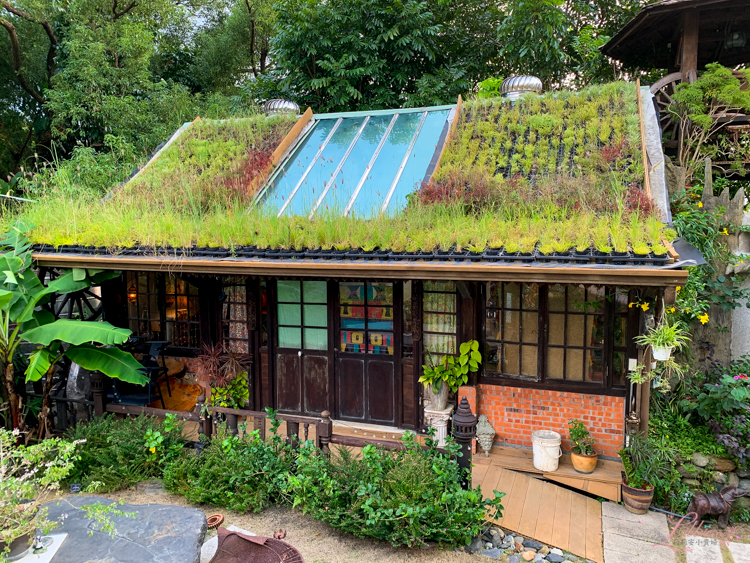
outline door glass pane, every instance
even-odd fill
[[[566,368],[566,380],[571,381],[582,381],[583,361],[583,350],[577,349],[567,349]]]
[[[564,345],[565,316],[562,314],[549,314],[549,328],[548,335],[549,343],[555,345]]]
[[[567,316],[567,346],[577,346],[582,347],[584,344],[584,323],[585,315],[578,315],[572,314]]]
[[[519,346],[516,344],[503,344],[502,367],[502,373],[510,375],[520,375],[519,364]]]
[[[424,310],[428,312],[447,312],[456,313],[456,294],[430,293],[424,293]]]
[[[368,305],[393,305],[393,284],[389,283],[368,283],[367,298]]]
[[[304,325],[308,326],[327,327],[327,305],[314,305],[304,304]]]
[[[565,310],[565,290],[563,285],[557,284],[549,287],[548,294],[548,307],[550,311],[557,311],[561,312]]]
[[[328,347],[328,332],[326,329],[310,328],[304,328],[304,348],[314,350],[326,350]]]
[[[523,342],[532,343],[538,343],[538,314],[535,312],[523,312]]]
[[[365,352],[364,339],[364,332],[358,331],[348,331],[342,330],[340,338],[340,352],[363,353]]]
[[[521,375],[535,379],[537,378],[537,364],[538,356],[537,352],[538,348],[535,346],[522,346]]]
[[[281,325],[301,325],[301,309],[300,305],[278,303],[278,323]]]
[[[303,285],[304,303],[327,303],[327,283],[324,281],[302,281]]]
[[[484,367],[485,371],[500,373],[500,345],[496,343],[488,342],[485,347],[485,352],[483,356]]]
[[[520,315],[518,311],[512,311],[508,310],[504,312],[504,337],[506,341],[519,342],[520,322],[519,323]]]
[[[279,348],[294,348],[298,349],[302,347],[301,336],[301,329],[298,327],[278,327],[279,343]]]
[[[300,282],[291,280],[278,280],[277,285],[278,301],[283,302],[300,303]]]
[[[384,330],[393,331],[393,311],[392,307],[368,307],[368,329],[375,330]]]
[[[516,309],[520,308],[520,296],[519,298],[520,288],[517,283],[504,283],[504,300],[503,307],[508,308]]]
[[[625,381],[626,365],[626,356],[625,352],[619,351],[615,351],[613,354],[613,385],[624,385]]]
[[[393,334],[391,333],[369,332],[368,353],[377,354],[385,354],[392,355],[394,350],[393,346]]]
[[[454,292],[456,288],[455,282],[451,281],[425,281],[423,287],[425,291],[435,291]]]
[[[485,328],[485,335],[488,340],[502,340],[500,317],[502,312],[495,310],[487,310],[487,316]]]
[[[568,293],[567,306],[569,312],[584,312],[585,302],[585,290],[583,285],[568,285]]]
[[[587,339],[586,346],[598,347],[603,346],[604,328],[603,317],[599,316],[587,316]]]
[[[432,353],[441,354],[456,354],[456,339],[455,335],[424,334],[424,345],[426,350]]]
[[[354,329],[365,329],[364,307],[340,306],[341,328]]]
[[[340,302],[342,305],[347,304],[352,304],[359,305],[364,304],[365,296],[365,292],[364,283],[339,283],[340,291]]]
[[[603,375],[603,362],[602,360],[603,354],[602,350],[586,350],[586,361],[585,365],[586,369],[586,381],[601,382]]]

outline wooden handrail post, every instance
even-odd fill
[[[94,412],[96,416],[103,416],[106,411],[106,403],[107,401],[106,392],[108,380],[104,375],[99,372],[93,372],[90,379],[94,405]]]
[[[321,449],[326,456],[330,455],[330,446],[332,434],[332,422],[330,418],[331,414],[328,410],[321,412],[321,420],[317,423],[316,433],[319,443]]]

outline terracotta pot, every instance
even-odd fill
[[[434,392],[432,385],[425,385],[426,392],[430,402],[430,408],[436,410],[443,410],[447,408],[448,397],[449,389],[447,384],[443,382],[440,387],[440,391],[437,393]]]
[[[584,474],[591,474],[596,468],[598,458],[598,454],[588,455],[584,455],[571,452],[571,461],[576,472]]]
[[[625,484],[625,480],[623,478],[622,487],[622,492],[623,502],[627,510],[635,514],[643,514],[647,513],[653,499],[654,493],[654,489],[647,490],[630,487]]]

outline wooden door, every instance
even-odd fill
[[[340,419],[393,426],[398,424],[399,387],[394,353],[400,351],[399,334],[393,327],[398,326],[399,310],[393,283],[373,282],[340,282],[338,286],[338,303],[336,367],[336,414]]]
[[[331,342],[327,282],[321,281],[278,280],[276,286],[275,366],[275,403],[278,410],[284,413],[317,416],[324,410],[331,410],[332,380]]]

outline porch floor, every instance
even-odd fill
[[[516,532],[521,535],[564,550],[598,563],[603,563],[602,532],[602,507],[598,501],[543,480],[518,472],[506,469],[495,463],[474,464],[472,486],[481,485],[484,496],[492,493],[493,489],[505,493],[502,503],[504,508],[502,517],[492,521],[505,530]]]
[[[560,456],[558,468],[555,472],[543,472],[535,468],[533,464],[533,454],[531,450],[515,448],[494,446],[487,458],[481,450],[473,455],[472,460],[475,465],[475,475],[478,468],[486,472],[490,465],[534,475],[546,480],[555,481],[600,497],[617,502],[621,502],[621,472],[624,466],[618,461],[599,460],[593,474],[581,474],[574,469],[569,455]]]

